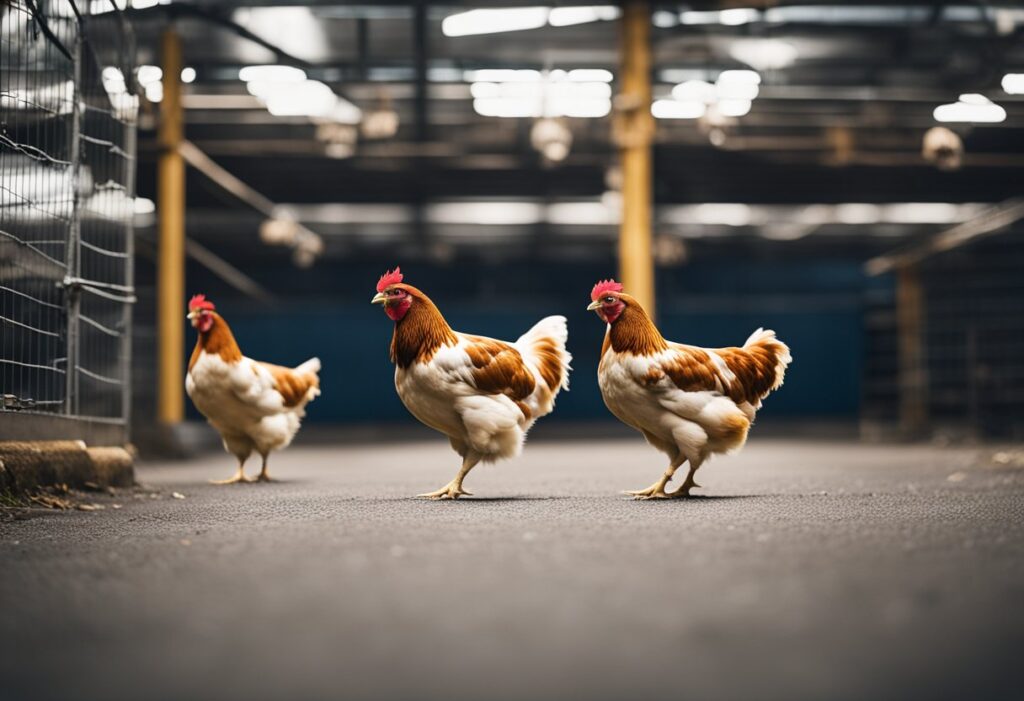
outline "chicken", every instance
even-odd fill
[[[288,446],[298,431],[306,404],[320,394],[318,373],[320,369],[320,360],[314,357],[293,369],[256,361],[243,356],[226,322],[215,310],[215,306],[201,294],[191,298],[187,317],[200,333],[188,367],[185,389],[196,407],[221,436],[225,449],[237,457],[239,465],[235,477],[213,483],[222,484],[249,482],[244,472],[244,464],[254,449],[262,458],[262,468],[257,480],[269,482],[268,457],[271,452]]]
[[[560,315],[544,318],[513,343],[453,331],[432,301],[422,291],[405,283],[399,268],[380,277],[372,303],[382,304],[388,317],[395,322],[389,357],[396,364],[395,381],[397,393],[408,410],[421,422],[446,435],[463,462],[454,480],[436,491],[418,495],[429,499],[452,499],[471,494],[463,489],[463,480],[476,464],[519,455],[528,430],[537,419],[551,412],[559,389],[568,389],[571,355],[566,351],[567,331],[566,319]]]
[[[592,302],[588,307],[608,325],[598,370],[599,385],[606,405],[615,416],[644,435],[648,442],[669,457],[670,464],[661,479],[646,489],[626,492],[639,499],[686,497],[696,485],[694,475],[711,454],[736,452],[743,446],[762,399],[783,384],[785,370],[792,360],[788,346],[776,339],[774,331],[757,329],[741,348],[707,349],[666,341],[638,301],[624,292],[621,284],[610,280],[597,283],[591,293]],[[679,466],[689,461],[688,477],[676,491],[666,494],[665,488]]]

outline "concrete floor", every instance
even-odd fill
[[[854,443],[770,440],[754,437],[742,455],[714,460],[701,470],[702,499],[634,503],[616,491],[647,486],[663,471],[662,458],[639,439],[530,444],[522,459],[473,471],[465,486],[478,496],[452,504],[412,500],[409,495],[439,487],[453,475],[458,461],[442,439],[413,444],[296,448],[273,458],[278,484],[214,487],[203,480],[232,474],[232,459],[220,453],[184,464],[144,464],[137,476],[157,493],[96,498],[107,509],[94,512],[33,512],[0,524],[0,698],[7,699],[510,699],[904,699],[1021,698],[1019,658],[1024,640],[1024,470],[991,463],[991,450],[861,446]]]

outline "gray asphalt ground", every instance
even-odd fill
[[[415,501],[410,495],[439,487],[453,477],[458,461],[441,438],[424,443],[295,448],[273,458],[278,484],[216,487],[204,480],[232,474],[232,459],[220,453],[186,463],[142,465],[137,474],[155,492],[96,497],[102,512],[31,511],[0,523],[0,696],[4,699],[402,699],[589,699],[1024,699],[1020,659],[1024,637],[1024,469],[991,462],[992,450],[761,439],[755,435],[742,455],[714,460],[700,471],[701,499],[634,503],[616,492],[653,483],[663,468],[662,459],[639,439],[532,443],[517,461],[475,470],[465,484],[477,497],[453,503]]]

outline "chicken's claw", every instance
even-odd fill
[[[234,476],[230,478],[222,480],[210,480],[210,484],[222,485],[242,483],[250,483],[254,481],[252,478],[246,477],[241,467]]]
[[[664,490],[664,482],[659,482],[643,490],[628,491],[624,491],[623,494],[632,496],[636,500],[663,499],[670,497]]]
[[[691,480],[686,482],[676,490],[666,495],[667,498],[686,498],[690,496],[690,490],[695,487],[700,488],[702,486]]]
[[[449,484],[435,491],[416,495],[419,498],[423,498],[435,500],[445,500],[449,499],[454,500],[464,495],[473,496],[470,492],[463,490],[460,485],[449,483]]]

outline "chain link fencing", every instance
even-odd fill
[[[78,5],[70,0],[45,1],[15,0],[0,5],[0,325],[0,438],[84,438],[91,441],[125,442],[129,423],[131,336],[133,292],[133,230],[137,99],[134,88],[134,40],[129,27],[108,6],[102,19],[90,14],[96,3]]]

